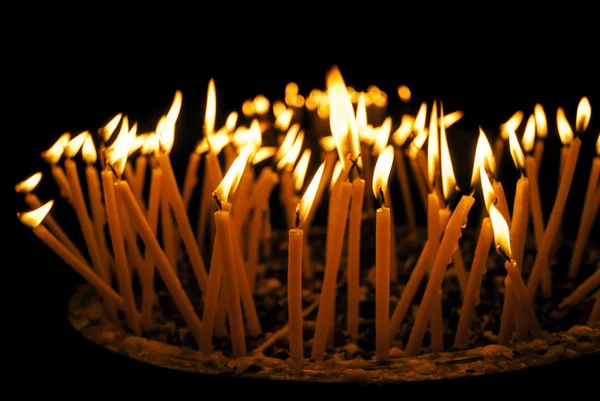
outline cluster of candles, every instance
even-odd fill
[[[492,242],[504,260],[507,273],[498,343],[543,336],[533,305],[538,287],[549,297],[552,291],[550,262],[581,147],[581,136],[587,128],[592,110],[585,96],[578,105],[574,133],[562,109],[557,112],[558,131],[563,143],[559,184],[549,221],[544,222],[537,179],[547,128],[546,117],[540,104],[528,119],[520,142],[516,133],[524,117],[520,110],[501,126],[494,153],[485,133],[480,128],[469,195],[457,188],[446,130],[463,115],[460,111],[444,115],[442,102],[423,103],[415,116],[403,114],[397,129],[392,133],[392,117],[382,118],[388,95],[374,87],[360,93],[346,86],[340,71],[334,66],[326,76],[326,91],[313,91],[305,100],[294,83],[286,87],[285,102],[270,103],[263,95],[244,103],[243,114],[251,120],[249,126],[238,125],[236,112],[230,114],[224,126],[216,130],[216,97],[214,81],[209,82],[203,137],[191,153],[183,185],[179,187],[169,158],[183,95],[178,91],[167,114],[160,118],[153,133],[137,134],[137,124],[130,125],[127,116],[117,115],[96,133],[64,134],[43,154],[61,194],[75,210],[87,252],[81,252],[49,213],[54,201],[42,203],[33,191],[43,176],[39,172],[15,186],[31,210],[17,214],[19,219],[99,292],[108,314],[116,319],[122,310],[128,328],[137,335],[153,327],[153,307],[156,303],[155,272],[159,274],[202,352],[213,352],[213,337],[229,335],[233,356],[247,355],[246,334],[257,335],[262,331],[254,299],[260,255],[269,252],[265,239],[271,230],[270,199],[276,184],[289,233],[287,275],[288,323],[281,333],[288,335],[291,358],[304,358],[302,294],[304,282],[312,286],[313,273],[308,232],[325,192],[329,191],[325,261],[311,352],[313,360],[324,360],[328,338],[334,330],[338,272],[341,267],[342,251],[347,240],[347,331],[352,339],[359,338],[361,224],[367,211],[375,209],[376,360],[385,360],[423,278],[429,278],[404,352],[408,357],[420,353],[424,335],[430,329],[432,352],[444,351],[441,287],[448,264],[454,264],[463,300],[454,346],[468,347],[471,325]],[[397,280],[396,238],[387,179],[395,165],[410,236],[417,236],[414,202],[408,182],[415,180],[427,219],[427,240],[395,307],[390,315],[390,282]],[[598,138],[577,236],[568,271],[575,279],[600,202],[600,142]],[[470,272],[465,268],[459,241],[479,187],[486,203]],[[297,116],[306,109],[327,126],[320,140],[322,162],[306,186],[305,181],[312,149],[303,145],[305,134]],[[495,162],[508,142],[515,166],[520,172],[511,215]],[[181,283],[177,265],[186,255],[202,295],[202,308],[192,304]],[[527,284],[521,275],[526,235],[531,217],[537,253]],[[600,284],[600,268],[562,302],[561,306],[577,304]],[[187,212],[198,183],[201,194],[195,233]],[[135,271],[142,288],[140,305],[136,305],[132,283]],[[589,321],[600,320],[600,296],[597,296]],[[278,138],[278,146],[262,146],[267,131]],[[77,157],[80,153],[85,167],[84,186],[79,174]],[[398,94],[403,102],[410,101],[410,90],[401,86]],[[209,269],[205,267],[203,252],[211,252]],[[369,121],[372,114],[382,122],[375,127]],[[200,161],[204,160],[203,177],[199,177]],[[274,164],[253,167],[268,159]],[[272,108],[275,120],[267,118]]]

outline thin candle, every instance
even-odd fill
[[[60,195],[70,203],[72,198],[70,184],[69,180],[68,180],[62,167],[57,164],[63,154],[65,148],[69,142],[70,138],[70,133],[64,133],[47,151],[42,152],[42,156],[51,167],[51,173],[60,191]]]
[[[524,113],[518,109],[505,123],[501,124],[499,132],[499,136],[496,140],[495,144],[495,148],[493,154],[496,161],[497,162],[496,167],[499,168],[502,158],[504,151],[505,141],[509,139],[509,131],[516,131],[520,125],[523,119]],[[498,170],[494,170],[493,173],[497,173]]]
[[[358,337],[360,275],[360,241],[365,183],[362,178],[358,177],[353,180],[350,210],[348,244],[347,281],[347,290],[348,294],[347,307],[347,328],[352,339],[357,339]]]

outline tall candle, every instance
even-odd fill
[[[177,276],[177,256],[175,244],[175,232],[172,212],[167,198],[164,192],[162,191],[160,203],[160,214],[163,246],[171,267],[174,269],[174,272]],[[163,174],[161,187],[166,186],[166,180]]]
[[[212,340],[215,322],[215,317],[217,316],[218,304],[221,292],[222,273],[221,254],[220,252],[221,248],[219,237],[217,236],[214,243],[208,280],[208,284],[206,296],[204,302],[204,309],[202,321],[201,334],[199,349],[206,353],[211,353],[213,350]]]
[[[403,151],[400,149],[396,149],[395,154],[395,162],[397,173],[397,175],[400,185],[405,214],[407,219],[407,223],[410,235],[415,237],[417,230],[416,217],[414,207],[408,176],[406,169],[406,160]]]
[[[525,170],[530,181],[530,194],[529,198],[530,202],[530,211],[533,225],[536,247],[539,251],[544,233],[544,222],[541,203],[541,199],[539,189],[537,173],[537,168],[533,156],[528,154],[525,158]]]
[[[60,191],[60,195],[70,203],[71,203],[71,190],[69,181],[65,175],[65,173],[61,166],[57,165],[69,141],[70,137],[70,133],[65,133],[46,151],[42,152],[42,157],[50,164],[52,175]]]
[[[135,190],[134,195],[139,199],[143,199],[144,189],[146,177],[147,164],[148,160],[147,156],[145,154],[141,154],[136,157],[135,178]]]
[[[360,286],[360,242],[363,204],[365,188],[365,180],[359,178],[355,178],[352,184],[352,190],[349,223],[347,275],[347,289],[348,293],[347,308],[347,328],[350,335],[353,339],[358,339],[358,333]]]
[[[302,309],[302,260],[303,238],[303,230],[295,228],[289,230],[288,265],[288,308],[289,330],[290,354],[292,358],[303,358],[303,339],[302,332],[303,328]]]
[[[209,152],[204,157],[205,162],[204,173],[204,180],[203,189],[205,184],[207,185],[205,194],[201,199],[201,204],[199,213],[198,234],[198,244],[205,244],[206,238],[206,231],[208,226],[206,218],[207,218],[210,208],[214,206],[214,201],[212,198],[212,190],[220,183],[223,178],[222,171],[216,154]],[[214,223],[214,218],[210,220]]]
[[[197,184],[197,173],[200,162],[201,156],[194,150],[190,155],[183,184],[182,197],[183,202],[186,212],[189,208],[189,204],[192,197],[193,191]]]

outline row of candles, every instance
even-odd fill
[[[549,259],[557,236],[581,147],[581,137],[589,123],[591,108],[587,98],[582,98],[577,109],[575,135],[562,109],[557,111],[557,123],[563,146],[559,186],[550,217],[544,227],[537,177],[543,151],[543,141],[535,141],[536,132],[542,138],[547,131],[544,111],[538,104],[528,120],[520,143],[516,134],[524,115],[520,111],[504,124],[495,146],[498,157],[506,141],[521,178],[517,181],[512,216],[501,183],[496,179],[497,167],[491,145],[480,129],[469,195],[456,185],[446,131],[463,113],[444,114],[442,102],[432,103],[427,127],[427,104],[422,104],[416,116],[405,114],[394,134],[390,116],[375,128],[367,122],[367,99],[375,105],[383,92],[351,94],[336,66],[327,73],[327,91],[309,95],[305,107],[314,110],[326,109],[331,134],[320,139],[323,160],[308,184],[304,185],[312,149],[303,147],[305,133],[294,116],[304,103],[296,87],[286,88],[286,106],[278,105],[274,124],[254,118],[249,127],[237,126],[237,113],[231,113],[223,127],[216,129],[216,94],[213,80],[209,83],[203,138],[191,153],[181,191],[169,158],[183,97],[177,92],[169,112],[160,119],[153,133],[137,134],[137,123],[130,126],[127,116],[117,115],[94,136],[87,131],[72,138],[67,133],[43,154],[63,197],[74,207],[87,250],[87,259],[49,213],[53,200],[43,204],[33,192],[42,175],[38,173],[16,186],[32,210],[17,216],[99,292],[111,317],[123,310],[128,328],[139,335],[153,326],[152,308],[156,300],[154,276],[158,271],[202,352],[212,352],[213,336],[229,335],[234,357],[247,354],[245,334],[257,335],[262,331],[253,296],[260,257],[260,239],[270,228],[269,198],[277,184],[289,231],[288,256],[288,332],[291,357],[304,357],[302,294],[303,278],[312,278],[308,233],[325,192],[329,190],[325,267],[310,357],[321,361],[334,326],[337,280],[343,247],[347,240],[347,330],[354,340],[359,336],[361,232],[364,212],[375,200],[379,205],[375,213],[376,360],[389,359],[390,341],[396,337],[424,275],[429,279],[404,353],[409,356],[420,352],[425,331],[429,327],[433,352],[444,350],[441,286],[448,265],[453,262],[464,299],[454,345],[465,348],[492,241],[506,262],[507,281],[498,342],[542,335],[532,302],[539,286],[548,297],[552,290]],[[390,281],[397,279],[395,228],[388,182],[392,166],[396,168],[410,235],[416,235],[415,207],[408,182],[415,179],[427,218],[427,240],[390,318]],[[569,272],[575,278],[600,202],[600,156],[593,161]],[[487,213],[480,224],[479,236],[470,272],[465,269],[459,242],[477,189],[481,188]],[[201,320],[178,278],[177,265],[182,243],[204,302]],[[537,253],[527,284],[521,274],[526,232],[531,217]],[[599,284],[599,269],[560,305],[576,305]],[[199,182],[201,194],[196,234],[189,219],[190,201]],[[267,98],[257,97],[243,114],[262,114],[270,108]],[[142,290],[140,311],[134,300],[131,272],[136,270]],[[262,146],[264,131],[271,130],[281,139],[276,147]],[[81,184],[75,156],[80,152],[85,165],[85,187]],[[253,166],[272,158],[274,168],[264,165],[256,178]],[[599,319],[600,300],[598,296],[589,321]],[[147,170],[151,171],[147,202],[144,196]],[[205,267],[202,252],[211,252],[210,269]],[[411,94],[403,87],[399,94],[406,102]],[[200,161],[204,160],[203,178],[198,176]],[[595,144],[600,155],[600,138]],[[114,274],[118,290],[112,286]]]

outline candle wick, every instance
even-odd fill
[[[212,193],[213,198],[214,198],[219,209],[220,210],[222,210],[222,204],[220,200],[218,199],[217,192],[215,189]]]
[[[121,179],[120,178],[116,170],[112,164],[107,162],[106,161],[106,165],[111,171],[117,180]]]
[[[456,208],[463,194],[461,189],[457,186],[455,186],[454,190],[450,197],[448,201],[448,206],[450,211],[453,212]]]
[[[385,198],[384,193],[380,185],[379,188],[379,195],[380,207],[383,208],[385,207]]]
[[[526,170],[522,167],[518,167],[517,171],[520,173],[521,178],[526,177],[527,177]]]
[[[511,258],[500,246],[501,245],[497,245],[496,248],[497,253],[507,262],[516,263],[514,262],[513,262]]]
[[[361,154],[358,155],[356,159],[352,159],[352,155],[348,152],[347,157],[347,158],[352,164],[350,168],[348,176],[348,180],[350,181],[352,174],[353,170],[356,169],[357,173],[357,174],[360,178],[361,171],[360,167],[358,165],[358,160],[361,156]]]
[[[300,223],[300,204],[297,204],[295,212],[296,217],[295,220],[295,225],[297,229]]]

